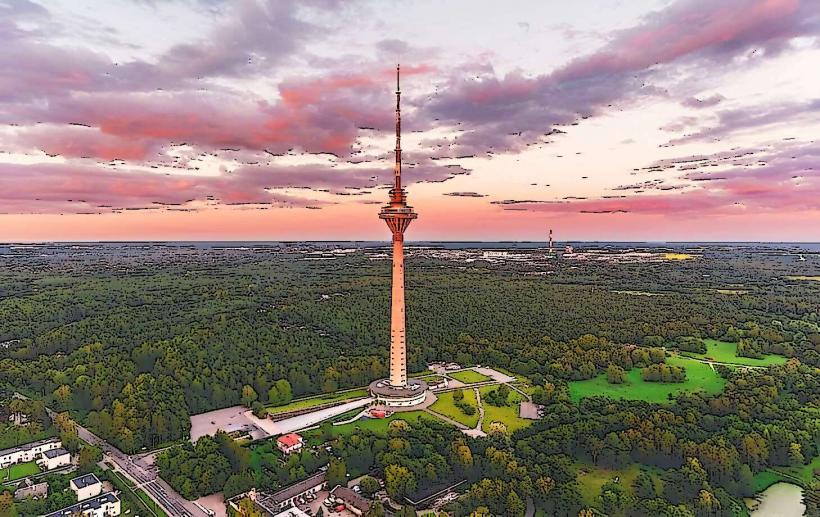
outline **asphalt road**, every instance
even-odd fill
[[[105,455],[109,459],[168,513],[172,517],[198,517],[207,515],[194,504],[186,500],[169,486],[165,481],[159,477],[154,466],[147,467],[140,464],[139,459],[124,453],[78,424],[76,424],[79,437],[85,441],[101,448]]]

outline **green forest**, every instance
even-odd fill
[[[381,440],[357,471],[376,469],[390,478],[388,489],[398,496],[416,497],[457,478],[470,480],[464,495],[450,509],[459,516],[485,510],[492,515],[523,515],[521,502],[529,499],[549,515],[576,515],[590,504],[608,515],[733,515],[741,497],[755,492],[755,477],[771,468],[797,468],[810,464],[820,448],[819,386],[820,346],[820,283],[800,279],[819,274],[818,258],[800,264],[788,254],[709,246],[691,260],[644,263],[606,263],[562,260],[495,263],[448,260],[411,249],[407,262],[408,360],[411,371],[422,371],[431,360],[496,366],[527,378],[535,401],[546,406],[545,418],[512,433],[476,440],[435,430],[377,438],[363,431],[359,440]],[[314,260],[304,245],[254,250],[133,245],[69,252],[6,254],[0,258],[0,383],[72,416],[128,453],[188,437],[190,415],[248,401],[247,385],[262,405],[283,403],[276,388],[287,381],[295,397],[359,387],[386,375],[389,305],[389,263],[371,249]],[[254,484],[263,473],[269,486],[281,485],[315,471],[325,459],[305,458],[282,470],[259,468],[259,460],[234,451],[228,440],[218,437],[164,456],[161,465],[191,497],[217,489]],[[641,469],[634,486],[609,483],[590,501],[578,486],[579,472],[586,468],[622,469],[637,464]],[[219,463],[208,487],[197,487],[178,475],[203,457]],[[629,394],[648,384],[660,395],[646,400]],[[341,450],[367,447],[343,437],[333,444]],[[443,424],[422,420],[411,424],[424,429]]]

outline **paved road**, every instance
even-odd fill
[[[115,465],[165,511],[171,517],[200,517],[208,515],[192,503],[186,500],[158,476],[155,467],[145,465],[139,456],[129,456],[75,422],[79,438],[91,444],[101,448],[106,458],[111,460]],[[47,412],[53,419],[57,413],[46,407]],[[27,399],[23,394],[15,393],[16,396]]]
[[[145,467],[137,456],[129,456],[80,425],[76,424],[79,437],[85,441],[101,448],[106,456],[124,473],[143,490],[172,517],[197,517],[207,515],[192,503],[186,500],[176,492],[163,480],[158,475],[155,467]]]

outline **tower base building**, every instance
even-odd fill
[[[370,394],[376,399],[376,404],[383,405],[389,407],[409,407],[422,404],[425,400],[427,395],[428,389],[426,382],[416,379],[410,379],[404,387],[395,387],[390,384],[388,379],[382,379],[372,382],[369,387]]]

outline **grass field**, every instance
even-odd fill
[[[633,494],[632,484],[640,471],[639,465],[634,464],[624,469],[612,470],[590,465],[583,464],[579,465],[577,479],[584,504],[588,506],[600,507],[601,503],[599,498],[601,488],[605,483],[618,477],[621,485],[629,495]]]
[[[792,481],[777,473],[770,470],[764,470],[754,475],[753,479],[754,489],[756,493],[762,492],[775,483],[782,481],[792,482]]]
[[[728,363],[749,366],[766,366],[784,364],[787,360],[785,357],[776,355],[768,355],[761,359],[757,359],[737,356],[736,351],[737,347],[736,343],[725,342],[712,339],[704,339],[707,349],[706,354],[690,354],[694,357],[708,358],[718,362]]]
[[[519,417],[519,403],[524,397],[512,389],[508,398],[509,406],[498,407],[490,405],[483,400],[485,395],[491,391],[497,389],[497,386],[486,386],[480,388],[480,392],[485,415],[482,424],[482,430],[488,433],[491,422],[501,422],[506,426],[509,433],[528,426],[534,421],[523,419]]]
[[[789,280],[794,280],[813,281],[820,281],[820,276],[787,276],[786,278]]]
[[[668,395],[686,391],[703,391],[710,394],[722,392],[726,381],[716,374],[708,364],[703,363],[682,357],[669,357],[666,361],[668,365],[681,366],[686,369],[687,379],[684,383],[669,383],[645,382],[641,379],[640,368],[634,368],[627,373],[628,384],[608,384],[605,373],[588,380],[569,382],[570,397],[576,402],[585,397],[601,395],[617,399],[642,400],[659,403],[669,402]]]
[[[368,392],[365,388],[331,394],[322,395],[296,400],[286,405],[273,407],[273,406],[267,408],[268,414],[274,414],[317,406],[331,402],[344,401],[367,396]]]
[[[476,408],[475,414],[471,415],[467,415],[454,404],[454,392],[452,391],[438,394],[437,401],[428,409],[446,416],[470,428],[474,428],[478,424],[479,413],[476,401],[475,394],[473,389],[463,389],[464,402],[465,402]]]
[[[34,460],[30,462],[14,464],[7,468],[0,469],[0,479],[10,481],[19,479],[42,472],[40,468]]]
[[[472,384],[487,381],[492,379],[485,375],[480,373],[473,370],[463,370],[456,372],[447,374],[451,377],[457,380],[466,384]]]
[[[371,431],[386,436],[390,422],[397,419],[401,419],[410,422],[416,422],[420,417],[435,419],[432,415],[423,411],[408,411],[395,413],[388,418],[378,419],[364,418],[350,423],[332,427],[333,437],[342,435],[347,436],[355,433],[359,429]],[[316,429],[303,433],[307,438],[318,437],[322,431]]]
[[[782,473],[802,480],[806,486],[810,485],[814,479],[814,471],[816,470],[820,471],[820,456],[813,459],[809,464],[796,467],[774,467],[770,469],[778,473]]]

